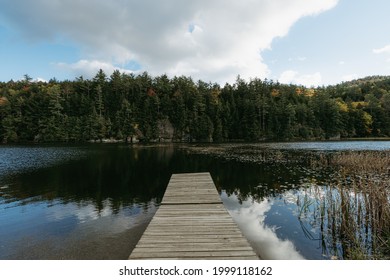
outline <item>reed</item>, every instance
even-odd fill
[[[300,217],[305,213],[308,205],[312,205],[311,209],[313,214],[312,222],[315,221],[321,230],[321,237],[324,253],[343,259],[390,259],[390,178],[389,174],[390,160],[390,152],[359,152],[339,153],[329,158],[328,156],[318,157],[318,161],[313,165],[325,167],[334,166],[337,175],[324,186],[315,186],[309,191],[313,202],[308,202],[307,193],[302,196],[300,206],[304,211],[299,212]]]
[[[356,174],[363,172],[363,174],[373,174],[385,176],[390,176],[390,151],[349,151],[347,152],[339,153],[332,156],[330,160],[330,164],[342,167],[344,171]]]

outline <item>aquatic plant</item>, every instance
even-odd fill
[[[390,152],[373,152],[365,151],[353,152],[337,153],[331,157],[321,156],[313,166],[324,167],[333,166],[336,170],[336,176],[330,178],[326,185],[322,186],[314,184],[306,190],[304,194],[298,197],[299,218],[308,217],[307,211],[312,211],[311,222],[320,228],[320,237],[324,255],[342,259],[390,259],[390,178],[389,174],[390,158]]]

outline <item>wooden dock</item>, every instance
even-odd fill
[[[173,174],[171,178],[160,206],[129,258],[130,259],[259,259],[225,208],[209,173],[189,173],[187,174]]]

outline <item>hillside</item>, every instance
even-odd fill
[[[146,73],[136,76],[115,71],[109,78],[101,69],[92,80],[80,77],[72,81],[31,82],[27,77],[24,81],[0,83],[0,140],[4,143],[25,141],[46,142],[60,141],[68,142],[100,141],[107,139],[129,141],[137,140],[146,141],[238,141],[322,139],[362,137],[377,137],[390,136],[390,76],[375,76],[331,86],[313,89],[294,85],[287,85],[272,81],[256,79],[245,81],[238,77],[233,85],[227,84],[223,86],[201,81],[195,82],[189,77],[175,77],[171,79],[166,76],[152,77]]]

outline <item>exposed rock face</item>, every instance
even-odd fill
[[[174,133],[174,129],[171,123],[167,117],[166,119],[165,119],[158,121],[158,133],[159,137],[158,141],[167,142],[171,142],[173,139]]]

